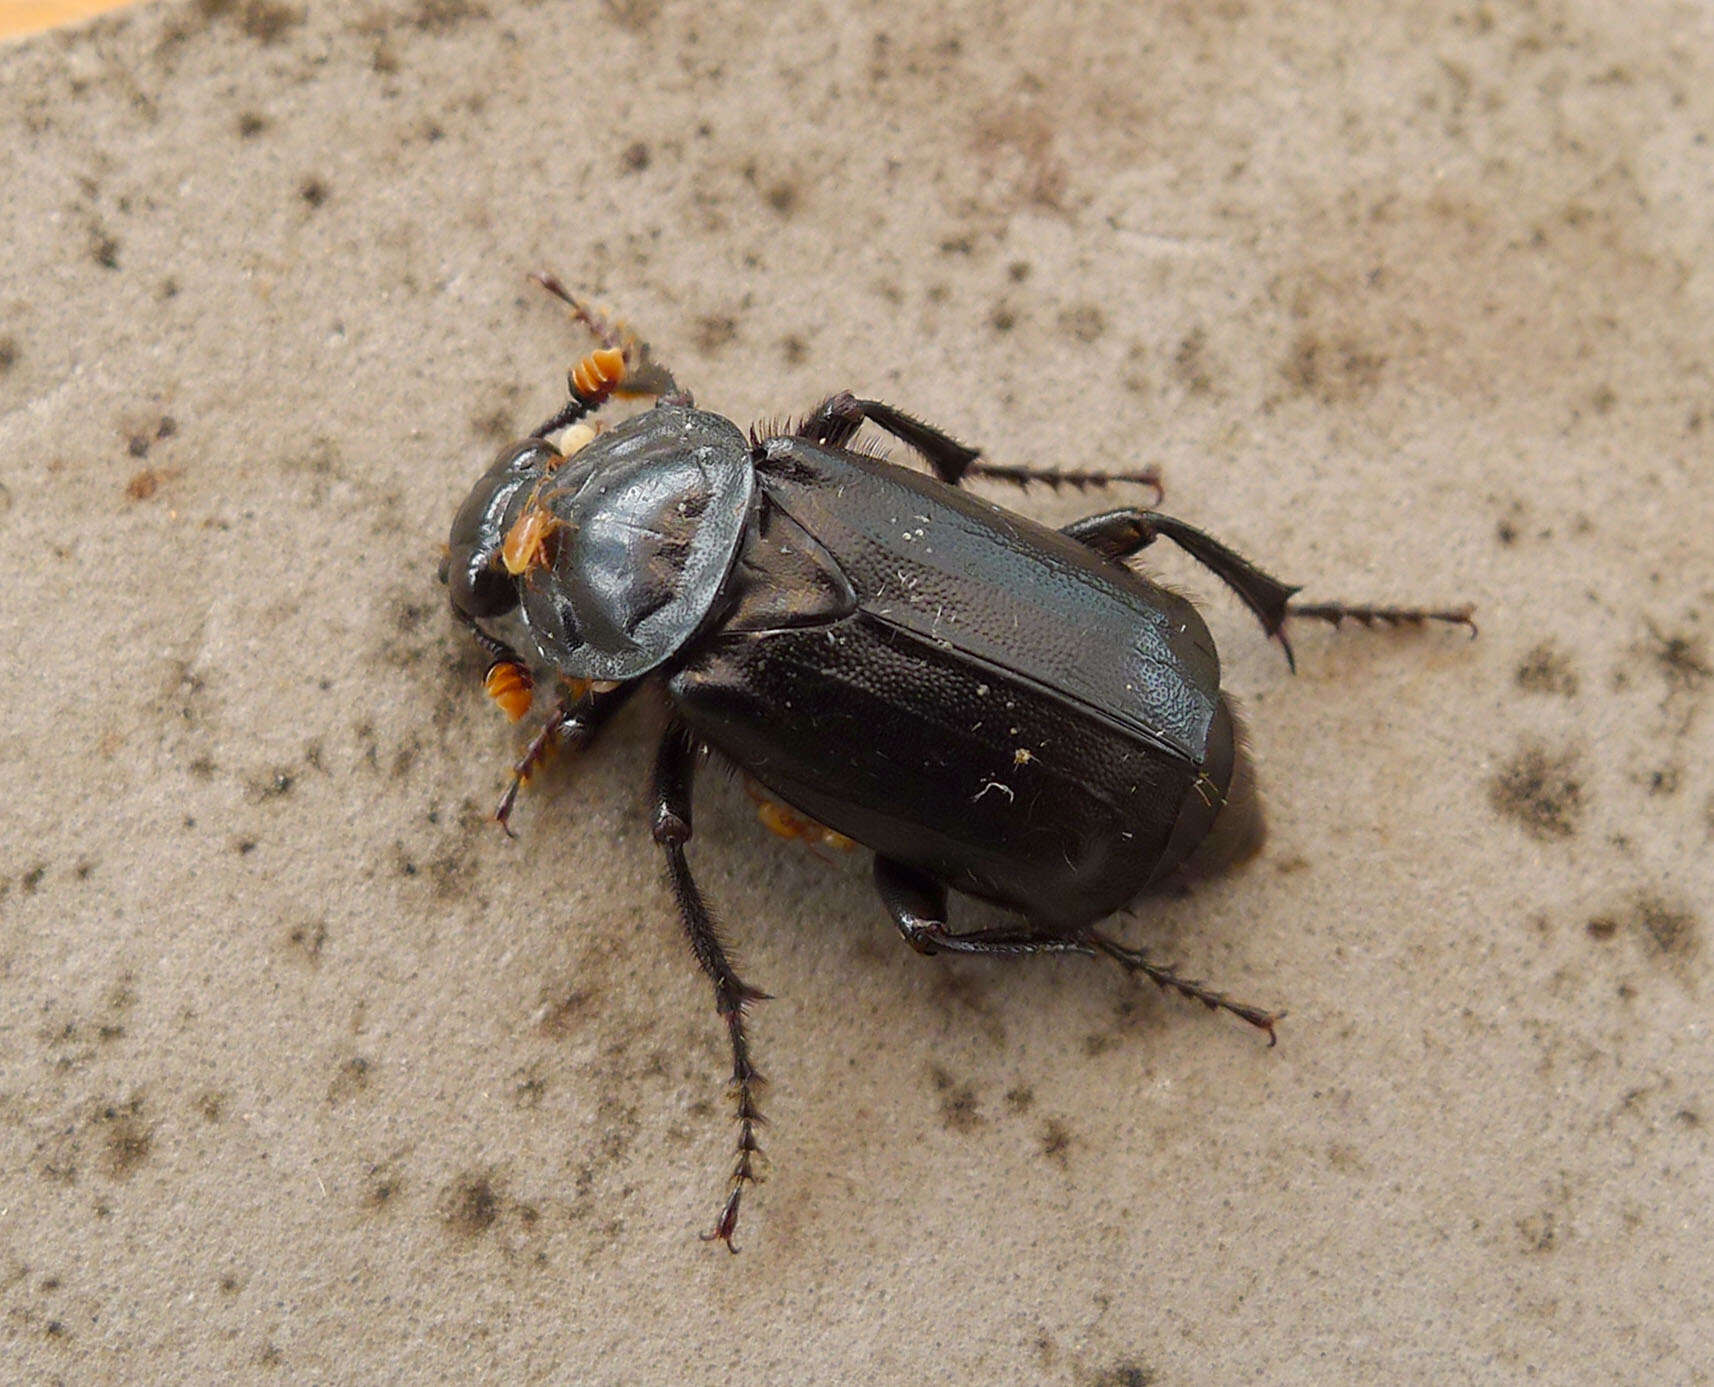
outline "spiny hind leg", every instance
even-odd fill
[[[927,874],[877,854],[873,867],[876,887],[902,937],[919,953],[930,955],[944,952],[994,957],[1018,957],[1046,953],[1070,953],[1091,956],[1095,950],[1086,942],[1028,927],[986,929],[961,934],[951,933],[946,924],[947,891],[944,885]]]
[[[1111,473],[1098,471],[994,464],[980,461],[982,451],[960,443],[942,430],[881,401],[858,398],[844,390],[822,402],[796,430],[798,436],[831,446],[846,446],[866,419],[923,455],[940,481],[956,486],[968,477],[980,477],[1009,482],[1022,487],[1036,482],[1056,489],[1063,486],[1082,488],[1123,483],[1143,484],[1155,490],[1157,504],[1165,495],[1157,468]]]
[[[1142,974],[1164,990],[1171,990],[1188,999],[1200,1002],[1210,1009],[1223,1010],[1266,1032],[1271,1046],[1277,1043],[1274,1026],[1286,1013],[1279,1011],[1268,1011],[1250,1004],[1235,1001],[1226,994],[1207,987],[1202,981],[1182,977],[1170,968],[1155,964],[1141,950],[1131,949],[1096,930],[1087,934],[1089,943],[1134,974]]]
[[[1467,604],[1442,609],[1332,603],[1299,603],[1291,600],[1300,589],[1275,578],[1209,534],[1158,511],[1125,508],[1088,516],[1064,526],[1062,532],[1120,563],[1162,537],[1170,539],[1230,587],[1258,619],[1269,637],[1279,640],[1290,665],[1295,671],[1295,657],[1283,627],[1288,616],[1327,621],[1336,627],[1348,619],[1364,624],[1417,625],[1431,621],[1466,626],[1474,636],[1473,607]]]
[[[1283,1014],[1238,1002],[1196,980],[1183,978],[1172,970],[1153,963],[1141,951],[1130,949],[1094,929],[1070,936],[1056,934],[1030,926],[988,929],[958,934],[951,933],[946,926],[946,888],[931,876],[878,855],[875,861],[875,879],[880,895],[901,934],[916,951],[927,954],[946,952],[980,956],[1014,958],[1045,954],[1108,955],[1132,973],[1143,973],[1159,986],[1215,1009],[1224,1010],[1267,1032],[1272,1045],[1275,1041],[1274,1026]]]

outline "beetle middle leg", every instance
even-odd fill
[[[984,463],[980,450],[960,443],[943,431],[881,401],[857,398],[846,390],[826,399],[796,430],[797,435],[828,446],[845,447],[866,419],[923,455],[940,481],[955,486],[970,476],[1006,481],[1021,487],[1034,483],[1082,488],[1120,483],[1144,484],[1155,490],[1157,503],[1165,496],[1158,470],[1152,467],[1119,473]]]
[[[1163,989],[1171,989],[1212,1009],[1224,1010],[1268,1033],[1271,1045],[1276,1043],[1274,1026],[1283,1014],[1240,1002],[1150,961],[1141,951],[1131,949],[1092,929],[1073,936],[1059,935],[1029,927],[993,928],[957,934],[949,931],[946,922],[947,888],[930,876],[892,860],[876,856],[875,879],[880,894],[902,936],[920,953],[930,955],[941,952],[1012,958],[1043,954],[1108,955],[1132,973],[1141,973]]]
[[[1157,511],[1124,508],[1082,518],[1063,527],[1062,532],[1120,563],[1162,537],[1171,539],[1232,589],[1260,622],[1268,636],[1279,641],[1294,672],[1296,659],[1284,630],[1285,619],[1294,616],[1326,621],[1338,627],[1346,618],[1364,624],[1415,625],[1430,621],[1462,625],[1476,632],[1471,605],[1438,609],[1338,603],[1295,603],[1290,600],[1301,588],[1279,581],[1206,532]]]
[[[738,1142],[728,1197],[714,1228],[703,1237],[705,1241],[721,1240],[735,1253],[733,1239],[745,1186],[759,1179],[754,1166],[760,1151],[755,1129],[763,1122],[755,1096],[763,1080],[751,1061],[744,1019],[746,1006],[768,995],[742,982],[729,960],[715,924],[690,871],[684,849],[692,834],[692,789],[699,744],[681,723],[673,722],[662,740],[654,772],[652,834],[666,853],[670,880],[687,936],[699,964],[713,985],[717,1010],[727,1026],[733,1061],[732,1083],[737,1102]]]

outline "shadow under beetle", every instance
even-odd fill
[[[1119,474],[991,465],[941,431],[880,402],[835,394],[795,427],[744,433],[723,416],[700,410],[636,337],[589,310],[548,276],[538,276],[604,343],[571,371],[569,402],[525,439],[504,448],[455,516],[444,573],[453,610],[490,658],[486,688],[515,720],[530,707],[535,667],[569,688],[516,766],[497,816],[505,825],[520,786],[555,746],[584,746],[643,682],[662,685],[672,712],[654,765],[652,826],[690,942],[730,1034],[739,1141],[728,1197],[709,1238],[731,1243],[745,1186],[756,1179],[759,1076],[750,1056],[744,1011],[764,996],[737,975],[687,863],[694,767],[706,747],[720,753],[796,814],[873,851],[875,885],[897,929],[921,953],[1098,955],[1270,1033],[1279,1017],[1180,976],[1096,929],[1094,924],[1155,886],[1223,870],[1259,848],[1263,826],[1250,765],[1207,626],[1189,601],[1126,566],[1125,560],[1165,536],[1224,581],[1286,648],[1285,618],[1470,624],[1470,611],[1292,603],[1295,592],[1204,532],[1152,509],[1117,508],[1051,530],[958,488],[969,477],[1080,485],[1157,481],[1152,471]],[[1023,917],[1019,924],[955,934],[946,924],[949,889],[994,903]],[[922,454],[932,478],[849,446],[865,420]],[[580,422],[615,394],[655,395],[655,406],[600,433]]]

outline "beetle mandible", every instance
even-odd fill
[[[725,756],[791,813],[874,852],[874,882],[895,926],[916,951],[989,956],[1096,955],[1273,1034],[1280,1014],[1245,1004],[1158,964],[1096,928],[1096,923],[1154,887],[1223,870],[1257,851],[1264,826],[1238,718],[1221,688],[1215,642],[1192,603],[1125,563],[1164,536],[1226,583],[1291,657],[1285,619],[1472,625],[1470,610],[1294,603],[1295,592],[1204,532],[1152,508],[1115,508],[1052,530],[959,488],[969,477],[1080,486],[1130,481],[1160,487],[1156,475],[992,465],[945,433],[885,403],[837,393],[795,427],[742,431],[727,418],[700,409],[635,334],[590,309],[550,276],[536,275],[603,342],[570,372],[568,404],[497,457],[456,514],[443,573],[454,612],[489,658],[486,689],[515,720],[529,708],[537,669],[569,687],[518,763],[496,816],[506,825],[520,787],[554,746],[584,746],[641,685],[662,686],[671,710],[653,772],[651,823],[689,941],[729,1033],[737,1111],[737,1155],[726,1200],[710,1234],[731,1249],[744,1188],[756,1179],[759,1076],[751,1058],[745,1009],[765,995],[739,978],[687,861],[694,770],[705,749]],[[1018,923],[955,933],[946,923],[949,890],[982,899],[1022,917]],[[865,421],[907,445],[930,464],[931,477],[850,446]],[[654,406],[598,434],[584,421],[616,394],[654,396]]]

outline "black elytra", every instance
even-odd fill
[[[455,613],[495,662],[511,661],[591,685],[556,709],[519,768],[500,817],[545,745],[586,745],[616,708],[645,682],[661,686],[672,711],[654,773],[652,825],[694,954],[712,982],[731,1043],[740,1140],[728,1197],[710,1237],[731,1247],[743,1190],[755,1177],[758,1076],[750,1056],[744,1009],[762,995],[738,978],[687,863],[693,771],[705,747],[733,762],[783,804],[872,851],[877,888],[897,928],[918,951],[1013,957],[1045,953],[1104,954],[1159,984],[1272,1032],[1279,1014],[1241,1003],[1159,965],[1094,928],[1105,917],[1162,884],[1219,871],[1256,851],[1264,831],[1252,771],[1208,628],[1193,605],[1124,562],[1163,535],[1224,580],[1283,645],[1285,618],[1470,624],[1470,610],[1290,604],[1294,591],[1198,529],[1151,509],[1117,508],[1054,530],[959,488],[970,476],[1050,484],[1159,483],[1152,470],[1122,473],[991,465],[941,431],[881,402],[834,395],[794,430],[747,436],[723,416],[698,409],[641,346],[544,278],[611,347],[625,346],[630,374],[663,382],[657,404],[562,455],[542,436],[603,402],[577,396],[534,435],[504,449],[456,515],[444,572]],[[866,420],[924,454],[934,477],[846,446]],[[1014,912],[1017,924],[955,934],[946,923],[949,890]],[[507,537],[531,511],[549,540],[514,572],[501,560]]]

